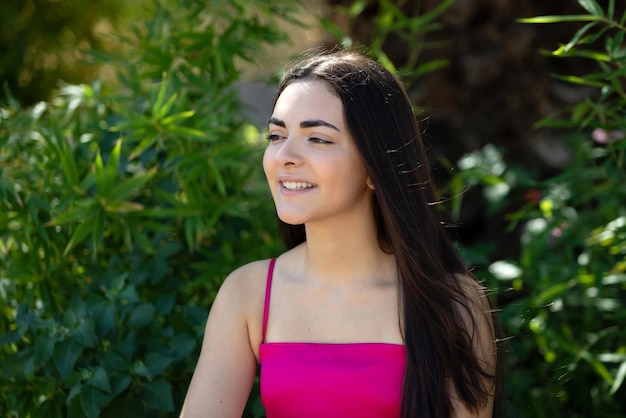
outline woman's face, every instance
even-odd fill
[[[263,165],[279,218],[287,224],[309,224],[326,220],[353,220],[356,215],[371,214],[372,191],[368,186],[368,176],[361,156],[345,124],[342,103],[322,80],[294,81],[284,89],[277,101],[269,122],[268,145],[264,154]]]

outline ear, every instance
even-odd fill
[[[369,176],[368,176],[366,180],[366,183],[367,187],[371,189],[371,190],[375,190],[375,188]]]

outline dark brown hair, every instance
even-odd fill
[[[400,310],[407,353],[407,366],[403,388],[402,417],[450,418],[451,411],[449,382],[469,409],[476,410],[488,402],[489,386],[485,382],[495,382],[497,392],[502,391],[500,379],[483,368],[473,349],[471,327],[464,327],[459,306],[466,310],[465,315],[473,321],[471,310],[455,273],[470,275],[448,236],[435,205],[436,193],[418,124],[406,92],[397,78],[377,62],[357,52],[337,51],[313,54],[296,63],[284,75],[279,86],[277,98],[290,83],[300,80],[323,80],[342,102],[346,124],[362,156],[374,189],[373,209],[381,248],[395,255],[400,291]],[[291,248],[306,240],[304,225],[288,225],[279,220],[281,236],[286,246]],[[500,401],[496,398],[495,417],[499,416]]]

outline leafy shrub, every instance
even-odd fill
[[[186,1],[153,3],[150,20],[134,25],[134,35],[125,40],[125,50],[108,58],[118,69],[121,92],[105,95],[98,82],[88,85],[66,85],[52,101],[24,109],[10,100],[0,108],[0,415],[17,417],[108,416],[165,416],[180,408],[198,352],[205,319],[216,291],[226,274],[250,259],[267,257],[279,248],[273,233],[274,214],[261,174],[257,129],[244,121],[233,84],[240,77],[237,62],[254,59],[252,53],[265,44],[283,40],[276,21],[289,15],[294,3],[254,0],[223,2]]]
[[[515,167],[508,167],[497,151],[490,147],[462,159],[451,187],[456,192],[476,184],[485,185],[486,199],[492,210],[499,210],[506,199],[524,203],[516,211],[508,214],[511,229],[522,228],[518,259],[489,260],[488,254],[480,258],[484,263],[480,274],[490,279],[489,284],[514,291],[501,294],[511,301],[500,314],[511,338],[511,352],[505,377],[513,406],[520,417],[621,417],[626,409],[626,341],[624,301],[626,297],[626,181],[626,124],[624,82],[626,15],[615,15],[615,1],[610,1],[605,11],[594,0],[579,0],[588,13],[574,16],[546,16],[521,20],[527,23],[588,22],[575,33],[570,41],[549,54],[558,58],[574,57],[595,60],[598,71],[590,74],[556,75],[561,80],[594,88],[598,92],[558,114],[547,117],[537,123],[537,128],[558,130],[571,151],[571,160],[561,174],[543,181],[536,181],[526,172]]]

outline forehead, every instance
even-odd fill
[[[272,116],[285,120],[289,119],[304,120],[314,118],[343,124],[343,106],[340,99],[331,91],[329,86],[325,82],[318,80],[301,80],[290,83],[281,93],[276,102]]]

